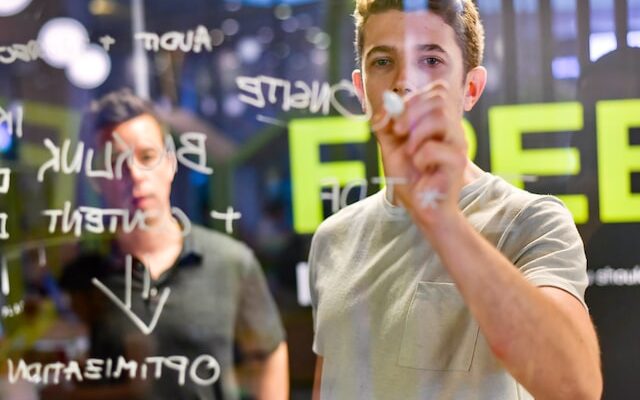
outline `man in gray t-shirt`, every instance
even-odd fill
[[[174,218],[170,197],[176,159],[175,151],[168,151],[162,126],[151,105],[126,90],[120,90],[106,95],[94,103],[87,118],[87,126],[95,135],[99,153],[111,158],[115,177],[96,179],[108,208],[121,210],[129,215],[143,215],[144,223],[127,230],[125,223],[119,225],[106,260],[77,260],[75,270],[67,271],[67,287],[72,287],[75,279],[88,274],[90,281],[88,295],[74,304],[87,312],[81,313],[91,329],[92,372],[96,374],[96,365],[100,366],[101,386],[91,380],[78,380],[74,385],[47,389],[48,393],[62,398],[85,399],[240,399],[241,393],[234,370],[238,355],[250,363],[254,379],[250,386],[256,399],[273,400],[288,398],[288,359],[283,326],[259,264],[248,247],[229,237],[191,224],[188,220]],[[86,309],[92,299],[97,300],[96,307]]]
[[[481,65],[484,37],[476,7],[471,0],[426,1],[428,11],[414,6],[426,3],[391,0],[357,0],[356,5],[356,43],[362,69],[353,72],[353,81],[365,111],[372,115],[372,126],[380,146],[388,186],[384,191],[340,211],[322,224],[314,237],[310,254],[311,284],[315,334],[313,348],[318,355],[314,396],[323,399],[529,399],[597,399],[602,391],[598,343],[583,297],[587,283],[585,253],[570,213],[557,198],[529,194],[481,170],[468,159],[462,123],[463,112],[471,110],[483,92],[488,73]]]
[[[239,399],[239,388],[234,375],[237,364],[255,364],[265,360],[280,346],[285,336],[275,303],[272,299],[260,266],[250,249],[245,245],[223,234],[194,225],[184,239],[181,253],[170,270],[150,282],[148,299],[137,294],[144,292],[146,267],[140,259],[131,258],[131,311],[147,323],[157,311],[161,313],[156,325],[148,335],[143,334],[128,316],[93,285],[90,279],[97,278],[118,298],[125,298],[127,285],[126,270],[127,258],[116,241],[108,241],[109,253],[85,252],[65,267],[60,284],[71,296],[73,308],[88,326],[90,333],[90,359],[109,360],[116,366],[120,357],[137,361],[140,370],[144,364],[148,370],[153,370],[157,364],[149,363],[150,357],[161,360],[159,372],[148,373],[145,380],[139,374],[128,380],[126,374],[106,376],[100,381],[85,385],[73,394],[89,390],[99,396],[115,398],[114,390],[123,395],[133,393],[132,386],[137,388],[136,396],[140,399],[166,400],[189,398],[205,399]],[[197,359],[207,360],[215,359],[217,364],[213,367],[204,361],[197,366],[199,380],[194,380],[190,373],[186,373],[181,384],[181,361],[186,361],[185,371],[189,371]],[[169,288],[170,294],[166,302],[162,303],[162,293]],[[211,378],[219,372],[218,379]]]

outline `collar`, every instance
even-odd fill
[[[174,266],[180,267],[189,266],[201,266],[201,263],[203,256],[201,248],[193,231],[194,227],[192,226],[190,231],[184,236],[182,250]]]
[[[193,229],[196,228],[192,226],[192,229],[184,236],[183,240],[182,249],[178,257],[171,268],[167,272],[174,270],[175,268],[196,267],[201,266],[201,262],[203,257],[202,247],[194,234]],[[119,245],[116,237],[109,238],[110,246],[109,259],[111,267],[116,270],[120,270],[124,269],[125,258],[126,254]],[[134,259],[134,263],[140,263],[140,260]]]

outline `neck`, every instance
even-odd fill
[[[483,170],[470,160],[467,160],[467,165],[464,171],[464,175],[463,179],[465,187],[474,181],[479,178],[484,174]]]
[[[119,245],[122,250],[139,258],[144,255],[162,252],[177,245],[182,245],[182,231],[178,223],[170,213],[165,213],[163,217],[147,221],[148,229],[136,229],[128,233],[118,232],[117,239]]]
[[[484,174],[483,170],[470,160],[467,160],[467,164],[463,173],[463,182],[465,186],[468,185],[474,181],[479,178]],[[401,206],[395,195],[391,197],[387,190],[385,195],[392,205],[397,206]]]

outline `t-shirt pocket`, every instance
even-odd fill
[[[400,366],[420,369],[440,371],[469,371],[471,366],[479,331],[479,327],[469,311],[457,289],[453,283],[418,282],[407,315],[398,360]]]

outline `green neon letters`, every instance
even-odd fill
[[[320,193],[323,186],[323,180],[327,178],[335,178],[342,186],[353,180],[366,179],[365,166],[361,161],[320,162],[320,146],[329,144],[366,143],[370,137],[369,126],[367,122],[353,120],[342,117],[329,117],[327,118],[317,118],[293,120],[289,125],[289,139],[292,185],[294,228],[298,233],[312,233],[323,219],[322,204]]]
[[[633,99],[629,100],[614,100],[597,102],[596,109],[598,148],[598,173],[600,208],[600,220],[605,223],[636,222],[640,221],[640,194],[633,194],[631,190],[631,172],[640,172],[640,146],[631,146],[629,142],[629,129],[640,127],[640,99]]]
[[[492,172],[503,176],[513,184],[523,188],[525,176],[562,176],[579,174],[581,168],[581,156],[578,149],[570,147],[537,149],[523,149],[522,136],[532,133],[583,131],[583,106],[577,102],[560,103],[499,106],[489,109],[489,136],[491,148],[490,153]],[[364,163],[357,161],[339,161],[321,162],[320,157],[320,146],[331,144],[364,143],[370,139],[368,123],[339,117],[292,120],[289,126],[290,156],[292,174],[294,227],[297,233],[312,233],[322,221],[323,212],[320,192],[327,181],[336,180],[342,185],[366,178]],[[640,99],[625,100],[610,100],[598,102],[596,106],[598,150],[598,173],[600,208],[600,220],[605,223],[622,222],[640,222],[640,194],[634,194],[631,189],[631,173],[640,171],[640,146],[629,145],[629,129],[640,126]],[[589,208],[587,195],[577,194],[559,195],[573,215],[577,224],[589,221]],[[469,148],[469,157],[474,160],[477,150],[476,134],[473,127],[465,120],[463,124]],[[381,162],[379,175],[383,175]]]
[[[580,155],[576,148],[522,149],[522,136],[526,134],[547,132],[580,131],[583,127],[583,106],[577,102],[566,103],[514,105],[493,107],[489,112],[489,133],[491,148],[491,165],[493,173],[503,177],[517,187],[524,188],[524,177],[528,175],[537,176],[550,176],[575,175],[579,173],[581,168]],[[558,195],[565,203],[573,215],[577,223],[586,223],[589,217],[587,196],[576,194],[574,195]]]
[[[294,228],[297,233],[313,233],[323,218],[322,202],[320,193],[323,187],[330,186],[331,181],[336,181],[342,186],[354,181],[366,179],[365,165],[360,161],[342,161],[320,162],[320,146],[333,144],[366,143],[370,138],[369,122],[339,117],[330,117],[292,120],[289,125],[289,142],[292,182],[293,212]],[[472,126],[466,120],[462,122],[465,130],[465,136],[469,145],[469,155],[473,158],[477,149],[475,134]],[[378,157],[379,176],[384,176],[380,155]],[[384,185],[384,179],[380,182]]]

